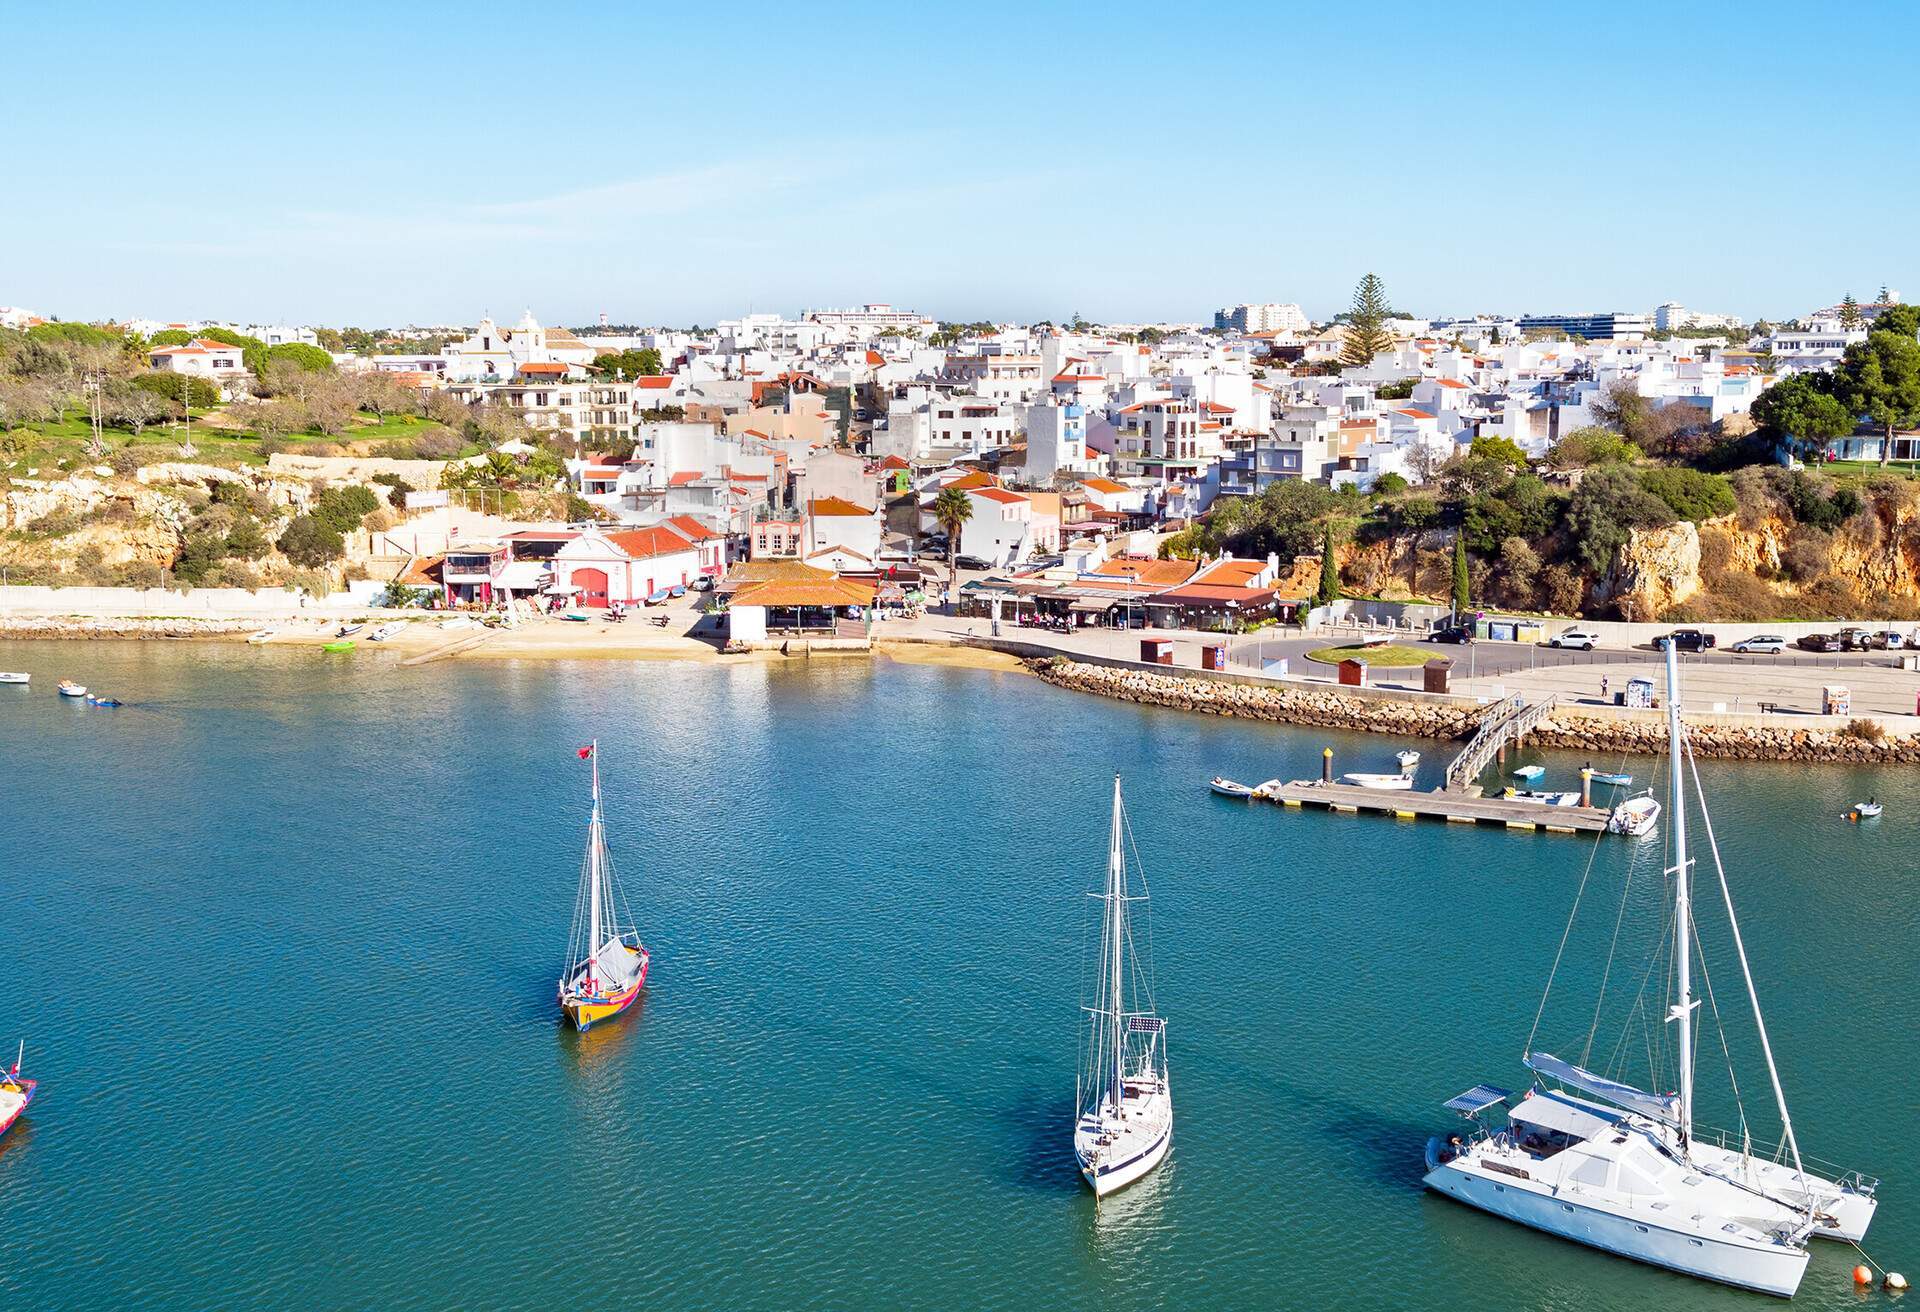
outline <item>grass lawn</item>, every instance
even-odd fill
[[[0,433],[0,472],[21,475],[35,468],[41,477],[58,477],[61,471],[86,468],[109,462],[112,454],[96,459],[87,457],[85,449],[91,430],[85,411],[77,409],[57,421],[27,423]],[[193,410],[190,437],[196,451],[193,462],[224,466],[263,465],[268,461],[252,431],[217,425],[225,418],[224,408],[213,410]],[[410,437],[446,430],[440,424],[415,416],[390,415],[381,421],[360,414],[346,433],[334,438],[312,433],[293,434],[283,441],[297,454],[301,444],[327,442],[336,444]],[[148,424],[136,443],[130,430],[107,425],[102,435],[111,451],[136,445],[147,463],[168,458],[167,449],[180,445],[183,427],[176,421]]]
[[[1809,463],[1807,469],[1838,476],[1863,476],[1888,473],[1910,478],[1920,478],[1920,462],[1896,461],[1884,467],[1876,461],[1835,461]]]
[[[1334,665],[1348,658],[1362,659],[1369,665],[1381,667],[1412,667],[1424,665],[1435,653],[1406,645],[1392,644],[1370,647],[1360,644],[1352,644],[1318,649],[1307,653],[1308,660]]]

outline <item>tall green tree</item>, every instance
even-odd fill
[[[1751,413],[1753,420],[1781,440],[1816,445],[1851,434],[1857,422],[1855,413],[1833,393],[1833,377],[1823,373],[1801,373],[1788,376],[1764,391],[1754,402]]]
[[[948,485],[935,498],[932,508],[934,520],[948,536],[948,550],[950,606],[957,608],[957,557],[960,552],[961,534],[965,524],[970,520],[973,508],[971,498],[963,489]]]
[[[1357,284],[1345,327],[1345,337],[1340,358],[1342,366],[1363,367],[1371,363],[1375,357],[1392,346],[1393,338],[1385,323],[1392,310],[1382,280],[1370,271]]]
[[[1851,329],[1859,327],[1861,322],[1861,315],[1858,303],[1850,291],[1844,297],[1839,310],[1839,322],[1844,329]]]
[[[1468,611],[1470,603],[1469,588],[1469,575],[1465,539],[1463,535],[1456,535],[1453,563],[1452,593],[1453,607],[1456,617],[1463,615]]]
[[[1316,606],[1326,606],[1339,599],[1341,592],[1337,567],[1334,556],[1334,545],[1332,527],[1330,523],[1324,529],[1320,576],[1315,595]]]
[[[1920,426],[1920,341],[1915,338],[1915,323],[1920,311],[1904,306],[1881,313],[1866,341],[1848,346],[1834,376],[1834,390],[1840,401],[1856,414],[1880,428],[1883,438],[1880,462],[1884,467],[1891,459],[1893,435],[1899,430]]]

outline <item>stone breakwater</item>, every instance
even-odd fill
[[[1478,725],[1484,708],[1464,704],[1353,696],[1331,686],[1259,686],[1083,663],[1059,658],[1038,658],[1026,662],[1036,676],[1057,686],[1133,702],[1211,714],[1357,731],[1446,740],[1465,739]],[[1920,738],[1886,735],[1877,722],[1858,718],[1844,730],[1692,723],[1689,734],[1696,756],[1734,759],[1899,764],[1920,764]],[[1532,729],[1527,740],[1540,745],[1604,753],[1664,754],[1667,748],[1664,723],[1604,714],[1583,714],[1564,707]]]
[[[228,638],[257,631],[264,622],[259,620],[218,620],[170,617],[0,616],[0,637],[73,639],[96,638]]]

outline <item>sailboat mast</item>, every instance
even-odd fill
[[[1117,1116],[1121,1111],[1124,1092],[1124,1039],[1122,1015],[1122,942],[1124,935],[1124,912],[1125,880],[1120,775],[1115,776],[1108,879],[1108,937],[1111,943],[1110,970],[1110,999],[1112,1026],[1113,1110]]]
[[[601,859],[601,795],[598,764],[597,739],[590,744],[592,768],[592,808],[589,839],[590,901],[590,930],[588,944],[589,980],[597,976],[597,956],[601,943],[601,912],[602,890]]]
[[[1683,1148],[1690,1147],[1693,1118],[1694,1072],[1692,1046],[1691,950],[1692,924],[1684,781],[1683,731],[1679,708],[1679,682],[1676,643],[1666,642],[1668,724],[1670,744],[1670,796],[1669,821],[1673,837],[1675,894],[1674,943],[1677,1000],[1669,1016],[1679,1027],[1677,1047],[1680,1091],[1680,1131]]]

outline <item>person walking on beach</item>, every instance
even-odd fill
[[[1608,697],[1610,685],[1610,679],[1608,675],[1603,674],[1600,683],[1600,698],[1603,704],[1608,701]]]

